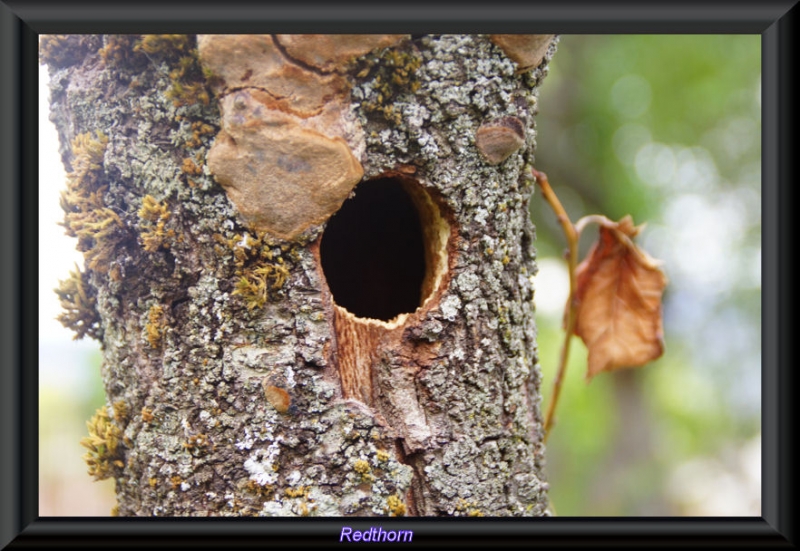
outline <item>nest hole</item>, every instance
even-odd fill
[[[420,184],[412,179],[404,177],[384,177],[359,183],[354,193],[330,219],[323,234],[320,249],[322,269],[336,304],[358,317],[388,322],[403,314],[412,313],[429,299],[441,278],[441,273],[446,262],[446,229],[438,207]]]

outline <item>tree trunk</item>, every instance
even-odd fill
[[[51,73],[52,110],[70,180],[63,198],[66,228],[86,257],[85,269],[62,282],[63,323],[102,342],[107,403],[91,421],[86,446],[90,475],[115,478],[119,515],[466,515],[513,516],[546,514],[538,367],[533,316],[534,232],[528,209],[537,89],[556,44],[552,36],[259,35],[255,36],[81,36],[45,36],[40,49]]]

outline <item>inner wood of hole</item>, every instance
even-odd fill
[[[373,403],[373,392],[372,367],[382,353],[402,353],[401,335],[404,328],[418,320],[421,314],[434,306],[441,294],[441,287],[447,273],[449,257],[448,244],[451,233],[451,227],[443,216],[437,203],[420,183],[403,175],[392,176],[360,184],[356,191],[356,199],[363,184],[375,186],[391,185],[404,191],[416,211],[416,223],[421,231],[422,251],[417,251],[425,261],[421,282],[417,279],[418,298],[414,307],[394,314],[390,319],[378,319],[359,316],[337,303],[337,293],[331,281],[337,274],[329,275],[331,269],[335,270],[342,267],[326,261],[326,253],[334,252],[339,245],[326,242],[326,235],[322,237],[320,252],[322,270],[333,295],[334,325],[336,344],[336,362],[338,366],[344,397],[356,399],[368,404]],[[355,249],[340,249],[340,253],[353,254]],[[404,284],[395,279],[393,284],[400,285]],[[395,252],[388,249],[387,254]]]

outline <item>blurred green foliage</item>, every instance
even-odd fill
[[[738,452],[760,433],[760,36],[736,35],[561,36],[562,38],[541,90],[537,128],[536,168],[545,172],[574,222],[583,215],[599,213],[616,220],[627,214],[648,225],[640,240],[652,256],[663,259],[670,282],[664,300],[666,354],[642,369],[600,375],[586,385],[586,349],[577,337],[547,453],[551,497],[558,516],[613,515],[752,514],[753,489],[732,488],[733,481],[753,464],[744,465]],[[537,311],[544,406],[548,403],[562,338],[561,312]],[[537,192],[530,207],[537,230],[538,258],[544,267],[562,259],[565,241],[553,213]],[[691,485],[710,485],[708,495],[741,495],[741,503],[722,510],[698,502]],[[730,468],[720,480],[694,480],[680,467],[704,461]],[[581,239],[581,258],[597,234],[591,227]],[[548,291],[537,281],[537,304]]]

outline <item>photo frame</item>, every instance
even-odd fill
[[[54,547],[68,546],[165,545],[230,547],[312,544],[316,546],[336,545],[344,523],[358,531],[376,524],[368,519],[79,519],[39,517],[37,491],[38,384],[35,274],[37,270],[37,113],[35,103],[38,34],[58,33],[209,32],[418,32],[471,33],[475,32],[638,33],[742,33],[762,35],[762,518],[703,518],[381,519],[385,530],[414,530],[414,543],[439,545],[622,546],[673,545],[754,546],[795,544],[794,519],[793,450],[794,434],[792,342],[789,334],[794,297],[787,261],[792,255],[791,221],[795,178],[796,93],[793,38],[797,31],[798,7],[791,1],[769,3],[739,2],[725,6],[710,2],[606,3],[591,4],[566,0],[557,4],[530,2],[523,6],[491,5],[451,8],[440,4],[369,6],[299,3],[272,5],[245,2],[185,5],[176,2],[100,4],[88,1],[75,5],[0,0],[0,129],[5,147],[0,150],[2,247],[7,261],[2,264],[3,368],[0,372],[0,420],[2,424],[0,545]]]

